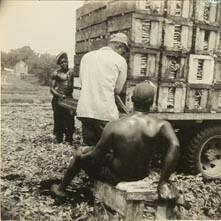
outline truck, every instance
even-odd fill
[[[74,59],[75,68],[74,99],[78,100],[81,88],[78,81],[80,61],[83,55],[91,50],[95,50],[107,44],[108,37],[113,33],[120,32],[126,33],[130,40],[130,50],[125,56],[128,63],[128,74],[126,84],[121,96],[128,109],[132,109],[131,97],[133,89],[138,82],[149,80],[153,82],[157,87],[155,98],[150,114],[162,119],[168,120],[176,130],[181,144],[181,150],[180,165],[193,174],[201,173],[207,179],[221,178],[221,5],[220,1],[202,0],[136,0],[128,1],[110,0],[108,1],[85,1],[84,5],[77,9],[76,16],[75,54]]]

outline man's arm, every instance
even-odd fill
[[[170,123],[166,121],[163,121],[160,131],[161,135],[167,139],[169,144],[168,149],[164,160],[164,164],[161,173],[159,184],[163,184],[164,182],[168,182],[169,178],[171,174],[175,169],[178,160],[179,154],[179,142],[175,133]]]
[[[126,60],[122,60],[122,62],[120,66],[119,67],[119,73],[118,78],[116,82],[115,89],[115,94],[118,95],[122,92],[124,85],[126,81],[127,75],[127,65]]]
[[[52,80],[52,83],[50,88],[50,92],[54,95],[60,98],[65,98],[65,95],[64,95],[60,93],[55,89],[56,87],[56,80]]]
[[[120,69],[119,71],[119,75],[116,83],[115,90],[115,99],[117,106],[123,110],[124,112],[128,114],[129,112],[128,108],[126,106],[121,99],[119,95],[122,91],[126,81],[127,75],[127,64],[125,60],[123,60],[122,64],[119,69]]]

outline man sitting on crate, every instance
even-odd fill
[[[54,194],[60,197],[65,197],[65,190],[75,175],[82,169],[86,171],[90,177],[115,185],[122,181],[136,181],[148,176],[149,172],[148,166],[156,149],[159,139],[163,137],[167,141],[165,144],[161,143],[161,149],[167,148],[163,166],[159,182],[158,189],[161,197],[166,198],[173,198],[174,194],[172,185],[168,184],[168,180],[176,165],[179,151],[179,142],[170,123],[148,115],[148,112],[153,102],[155,91],[155,86],[150,82],[144,82],[137,85],[133,92],[132,100],[134,104],[134,113],[114,121],[108,123],[103,130],[102,136],[95,147],[81,147],[78,152],[73,158],[60,185],[53,185],[51,189]]]
[[[57,57],[56,59],[56,63],[60,66],[60,68],[52,74],[51,78],[52,82],[51,88],[50,90],[53,95],[52,104],[52,106],[54,114],[54,134],[58,143],[61,143],[63,140],[64,134],[65,136],[65,140],[71,144],[72,142],[72,138],[74,131],[74,112],[69,107],[64,105],[69,101],[69,103],[73,100],[72,96],[73,88],[73,72],[70,71],[68,67],[68,57],[66,53],[65,52],[61,52]]]

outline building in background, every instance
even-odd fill
[[[15,72],[16,76],[23,77],[21,76],[28,75],[28,66],[24,61],[20,61],[16,63],[15,68]]]

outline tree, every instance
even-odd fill
[[[36,75],[39,79],[40,83],[44,85],[48,85],[49,83],[50,74],[54,71],[56,67],[55,60],[55,56],[46,53],[44,54],[39,54],[34,51],[29,47],[31,46],[24,46],[24,47],[16,49],[11,50],[9,53],[1,52],[1,59],[2,57],[1,63],[2,67],[7,67],[14,68],[15,64],[19,61],[23,61],[27,63],[28,67],[28,72],[31,74]]]

